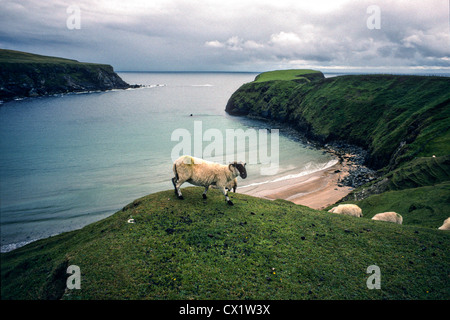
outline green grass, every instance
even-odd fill
[[[414,159],[400,167],[384,175],[381,179],[388,179],[388,183],[385,186],[387,190],[400,190],[428,186],[432,186],[441,182],[450,181],[450,155],[445,156],[431,157],[419,157]]]
[[[317,211],[282,200],[271,201],[233,193],[234,207],[227,206],[220,192],[211,189],[208,200],[201,199],[202,188],[189,187],[182,190],[186,200],[175,199],[172,190],[153,194],[137,200],[112,216],[82,229],[35,242],[1,256],[2,299],[33,299],[44,298],[83,299],[445,299],[450,299],[448,272],[450,241],[448,232],[416,225],[399,225]],[[81,290],[65,290],[65,268],[73,264],[79,266],[81,271]],[[381,267],[381,290],[369,290],[365,284],[369,275],[365,272],[370,264]],[[126,223],[130,216],[136,220],[135,224]]]
[[[20,63],[18,64],[31,63],[56,64],[78,64],[82,63],[76,60],[57,57],[47,56],[12,50],[0,49],[0,64],[13,64]],[[90,63],[83,63],[86,64],[92,64]]]
[[[265,72],[260,74],[256,77],[254,82],[259,83],[257,82],[276,81],[281,80],[281,81],[304,80],[307,82],[312,79],[316,79],[323,78],[322,72],[314,70],[306,69],[291,69],[289,70],[280,70]]]
[[[11,50],[0,49],[0,65],[3,72],[8,72],[21,73],[24,78],[32,72],[39,74],[48,72],[48,69],[52,69],[63,70],[68,73],[70,72],[72,76],[81,78],[84,77],[86,72],[93,72],[99,68],[103,69],[107,72],[112,72],[112,67],[105,64],[101,64],[81,62],[71,59],[39,55],[30,53]]]

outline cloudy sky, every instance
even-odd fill
[[[403,72],[429,70],[450,72],[450,17],[449,0],[279,0],[219,0],[136,0],[132,1],[114,0],[73,0],[67,1],[23,0],[0,0],[0,48],[17,50],[76,59],[82,61],[112,64],[117,71],[260,71],[291,68],[313,68],[325,71],[335,70],[340,71]]]

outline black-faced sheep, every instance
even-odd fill
[[[357,217],[361,217],[363,216],[361,208],[356,205],[352,204],[342,204],[329,210],[328,212],[339,214],[348,215]]]
[[[382,212],[384,213],[379,213],[372,217],[372,220],[376,220],[383,221],[391,222],[399,224],[402,224],[403,220],[402,216],[399,214],[395,212]]]
[[[442,226],[437,229],[442,230],[450,230],[450,217],[445,220],[444,221]]]
[[[210,186],[214,186],[222,191],[228,204],[233,205],[232,201],[229,199],[226,187],[238,176],[244,179],[248,176],[245,167],[246,164],[241,162],[234,162],[228,165],[224,165],[189,156],[182,156],[173,163],[173,171],[175,176],[172,180],[175,189],[175,193],[179,199],[183,199],[183,198],[180,188],[184,182],[188,182],[194,185],[204,187],[203,198],[206,199],[206,194]]]

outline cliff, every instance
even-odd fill
[[[353,75],[328,78],[317,78],[299,83],[287,77],[283,80],[279,72],[260,75],[252,82],[243,85],[232,95],[227,104],[226,111],[232,115],[256,117],[276,121],[293,127],[307,138],[325,145],[355,145],[365,150],[364,164],[378,171],[376,179],[359,186],[340,202],[357,203],[368,218],[379,212],[396,211],[403,215],[405,223],[417,223],[434,227],[448,217],[449,204],[448,195],[450,188],[450,88],[450,77],[383,75]]]
[[[32,97],[72,92],[93,91],[102,91],[114,89],[125,89],[131,86],[121,79],[114,71],[112,66],[103,64],[85,63],[79,62],[75,60],[37,55],[23,52],[0,49],[0,100],[7,101],[15,98]]]
[[[391,170],[416,157],[425,156],[442,156],[450,153],[450,78],[441,77],[381,75],[353,75],[328,78],[318,78],[300,83],[290,80],[274,80],[269,77],[267,81],[258,81],[262,76],[258,76],[255,81],[243,85],[232,95],[227,104],[226,111],[232,115],[260,117],[285,123],[295,128],[308,138],[325,144],[337,141],[349,143],[366,149],[368,153],[366,164],[375,169],[385,168]]]

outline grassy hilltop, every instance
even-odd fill
[[[300,206],[281,200],[271,201],[238,194],[231,195],[236,206],[231,207],[226,205],[220,192],[212,189],[207,200],[201,199],[202,188],[189,187],[184,189],[185,201],[177,200],[172,191],[155,193],[137,200],[110,217],[79,230],[35,242],[6,254],[2,254],[2,299],[254,299],[449,299],[450,291],[448,274],[450,241],[450,233],[419,226],[402,226],[359,218],[341,216]],[[72,264],[81,267],[81,290],[66,290],[67,266]],[[379,265],[382,275],[381,290],[369,290],[366,283],[369,276],[366,272],[370,265]],[[126,223],[129,218],[135,219],[136,223]]]
[[[235,206],[227,206],[220,191],[211,190],[206,201],[202,199],[203,188],[188,187],[183,189],[184,201],[177,200],[172,190],[152,194],[135,201],[110,217],[78,230],[35,242],[1,256],[1,299],[309,299],[449,299],[450,232],[437,229],[450,213],[449,91],[449,78],[393,76],[350,76],[324,79],[322,72],[291,71],[261,74],[254,82],[243,85],[230,99],[226,109],[231,114],[256,116],[288,123],[311,138],[324,142],[342,141],[357,144],[370,152],[366,162],[379,169],[379,178],[355,190],[344,201],[358,204],[363,210],[364,217],[356,218],[315,210],[283,200],[270,201],[240,194],[231,194]],[[69,265],[79,265],[81,273],[81,290],[66,290],[66,270]],[[384,211],[396,211],[404,217],[403,225],[371,220],[372,215]],[[381,290],[367,289],[367,267],[377,265],[381,272]],[[127,223],[131,217],[136,223]]]

